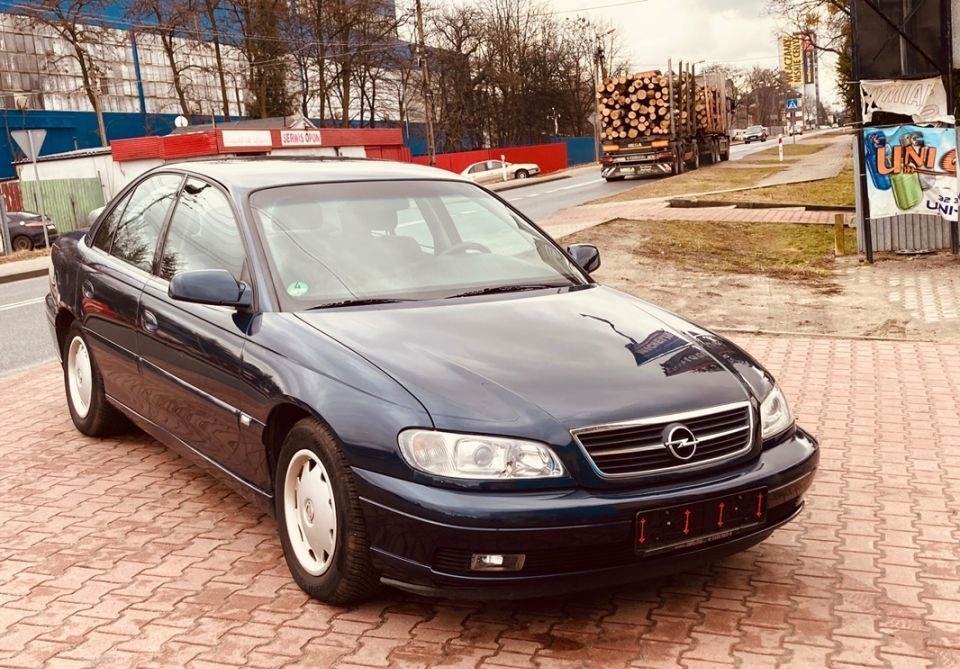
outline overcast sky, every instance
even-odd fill
[[[598,22],[607,22],[615,26],[626,58],[634,70],[665,68],[667,59],[724,64],[748,69],[757,66],[769,68],[779,67],[777,35],[780,31],[777,19],[768,14],[768,0],[542,0],[562,17],[575,17],[579,15]],[[837,104],[833,70],[835,61],[823,57],[819,67],[821,82],[821,98],[828,107]]]

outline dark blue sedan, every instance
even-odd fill
[[[754,545],[799,513],[819,460],[816,441],[796,425],[785,399],[769,373],[732,343],[651,304],[597,284],[588,276],[600,263],[597,248],[582,244],[564,249],[491,192],[446,171],[381,161],[263,159],[186,162],[159,167],[135,180],[106,207],[88,233],[68,233],[55,244],[47,315],[62,360],[69,411],[78,430],[93,437],[115,433],[132,423],[208,468],[275,514],[285,558],[295,581],[315,598],[340,605],[369,597],[381,583],[419,593],[484,598],[519,598],[639,580],[701,564]]]

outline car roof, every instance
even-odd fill
[[[257,156],[259,157],[189,160],[167,163],[153,171],[175,170],[205,175],[227,186],[251,190],[267,187],[305,183],[378,180],[432,179],[466,181],[457,174],[446,170],[420,165],[395,161],[360,158],[322,157],[299,158]]]

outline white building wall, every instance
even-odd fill
[[[25,17],[0,13],[0,109],[26,109],[58,111],[94,111],[85,91],[78,62],[71,54],[73,47],[48,27],[31,25]],[[95,83],[99,88],[104,112],[141,112],[131,34],[127,31],[86,26],[95,39],[89,49],[100,70]],[[214,49],[210,43],[176,37],[174,49],[176,58],[182,69],[181,76],[189,115],[222,115],[223,109]],[[183,114],[174,86],[171,67],[159,36],[144,32],[137,36],[137,51],[147,113]],[[379,73],[376,101],[377,122],[399,120],[400,96],[406,96],[411,118],[422,120],[423,114],[416,95],[411,95],[410,81],[401,83],[401,72],[385,69]],[[245,115],[247,62],[239,49],[229,45],[220,45],[231,117]],[[300,83],[292,61],[288,71],[288,89],[293,97],[295,110],[300,108]],[[327,118],[341,118],[339,97],[331,93],[325,106]],[[348,115],[353,121],[360,117],[360,91],[354,85]],[[318,117],[322,105],[315,94],[307,103],[308,116]],[[327,81],[334,80],[333,65],[327,67]],[[313,77],[318,80],[318,73],[314,70]]]

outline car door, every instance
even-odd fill
[[[239,281],[243,277],[247,257],[235,215],[226,194],[213,184],[195,177],[189,177],[183,187],[168,224],[154,274],[145,282],[139,310],[138,332],[143,374],[150,397],[151,413],[147,416],[152,422],[196,451],[247,481],[262,484],[263,452],[247,453],[238,438],[244,382],[241,376],[241,360],[249,318],[233,308],[190,303],[174,300],[168,296],[169,281],[177,272],[204,269],[226,269]]]
[[[168,173],[147,177],[122,197],[96,228],[87,259],[79,268],[79,317],[88,336],[88,343],[99,366],[107,396],[142,415],[144,410],[140,388],[136,326],[140,293],[149,276],[159,237],[167,214],[182,180],[182,176]]]
[[[485,183],[497,182],[503,180],[503,163],[500,161],[495,160],[491,161],[486,161],[482,172],[478,176],[478,181]]]

